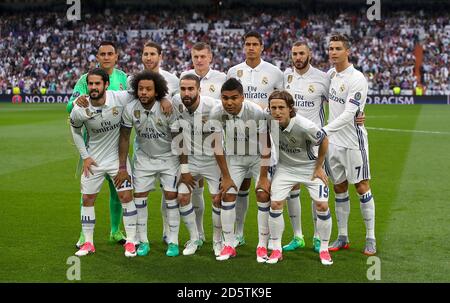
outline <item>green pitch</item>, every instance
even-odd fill
[[[449,236],[450,232],[449,192],[448,187],[450,155],[450,106],[390,105],[371,105],[366,110],[370,145],[371,183],[376,205],[376,231],[381,282],[450,282]],[[0,103],[0,232],[0,282],[67,282],[68,257],[73,256],[80,229],[79,216],[79,179],[74,174],[79,155],[72,143],[64,104],[26,104],[16,105]],[[321,265],[317,256],[312,250],[312,225],[310,200],[306,191],[302,191],[302,222],[306,243],[306,249],[285,253],[285,260],[276,265],[258,264],[254,257],[257,242],[256,207],[253,193],[245,226],[246,245],[237,249],[238,257],[226,262],[216,262],[212,250],[211,206],[207,197],[205,216],[205,229],[208,241],[195,256],[170,258],[165,256],[166,247],[161,240],[160,191],[152,193],[149,201],[149,235],[151,250],[148,257],[124,258],[122,246],[108,244],[109,222],[107,188],[105,184],[96,203],[95,243],[97,251],[95,255],[81,258],[81,282],[368,282],[367,271],[374,273],[363,254],[365,230],[354,188],[351,188],[351,210],[349,228],[351,250],[333,253],[334,265],[328,268]],[[292,233],[286,206],[284,215],[286,227],[283,239],[283,245],[291,241]],[[185,227],[181,224],[180,245],[188,239]],[[337,230],[332,201],[333,226],[332,241],[336,236]]]

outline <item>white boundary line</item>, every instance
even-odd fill
[[[366,129],[373,130],[385,131],[396,132],[418,133],[429,134],[435,134],[446,135],[450,135],[450,132],[431,131],[415,130],[398,129],[382,128],[370,127],[366,127]]]

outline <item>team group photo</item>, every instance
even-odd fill
[[[296,2],[180,1],[180,7],[158,1],[140,3],[130,0],[119,3],[38,1],[33,6],[7,1],[0,26],[0,119],[3,211],[2,282],[104,282],[209,283],[225,282],[278,283],[327,282],[448,282],[448,196],[444,187],[450,130],[447,121],[450,101],[449,63],[450,43],[449,5],[430,0],[428,8],[398,0],[389,5],[383,1],[312,1]]]

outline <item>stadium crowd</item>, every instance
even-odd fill
[[[269,14],[250,10],[237,14],[232,10],[224,10],[217,14],[209,14],[199,11],[193,13],[165,10],[154,14],[143,12],[131,12],[119,14],[113,11],[107,11],[101,15],[85,15],[83,21],[73,22],[67,20],[65,14],[47,13],[35,13],[25,17],[21,15],[4,15],[0,20],[0,93],[11,92],[13,87],[19,87],[22,93],[40,93],[44,87],[46,93],[71,93],[77,79],[95,65],[96,44],[102,40],[112,40],[118,44],[120,51],[118,67],[129,74],[143,69],[139,53],[145,41],[152,40],[162,45],[164,58],[162,68],[178,75],[191,67],[190,48],[195,42],[202,41],[210,43],[214,51],[213,68],[227,72],[228,68],[244,60],[242,49],[242,34],[251,29],[259,31],[265,39],[264,59],[276,65],[283,70],[290,66],[289,50],[293,42],[299,39],[306,39],[314,51],[312,64],[325,71],[329,68],[326,37],[332,32],[341,31],[350,35],[352,39],[352,59],[358,69],[362,70],[369,80],[370,93],[386,93],[395,85],[406,91],[412,91],[418,84],[415,74],[415,47],[418,42],[423,46],[423,63],[420,71],[421,81],[426,94],[450,94],[449,66],[450,42],[449,12],[443,13],[440,17],[422,16],[418,18],[416,12],[397,12],[378,21],[369,21],[364,13],[346,13],[331,17],[327,14],[312,14],[305,18],[296,17],[296,13],[274,10]],[[130,35],[132,30],[155,30],[152,35]],[[191,24],[207,24],[203,30],[187,30]],[[228,34],[223,34],[223,29],[242,29]]]

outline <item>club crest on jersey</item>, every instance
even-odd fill
[[[268,78],[267,77],[263,77],[262,82],[262,84],[267,85],[268,83]]]
[[[90,111],[89,108],[86,108],[85,110],[86,114],[88,117],[92,117],[93,116],[93,112]]]
[[[343,92],[344,92],[345,88],[344,84],[343,83],[340,87],[340,91]]]
[[[330,77],[330,79],[335,78],[333,77],[337,74],[335,73],[337,72],[333,71]]]
[[[215,92],[215,88],[214,85],[211,84],[209,88],[209,90],[212,94],[213,93]]]
[[[183,113],[183,104],[179,104],[179,108],[178,108],[180,113]]]
[[[314,93],[315,89],[313,85],[309,85],[308,89],[309,93]]]
[[[287,82],[290,83],[291,83],[293,79],[293,75],[288,75],[288,77]]]
[[[140,110],[135,110],[134,113],[134,117],[139,120],[140,118],[140,114],[141,114]]]
[[[239,78],[243,76],[243,70],[238,70],[237,73],[237,77],[239,77]]]
[[[360,100],[361,98],[361,94],[362,93],[358,92],[357,93],[356,92],[354,96],[355,100]]]
[[[115,118],[117,115],[119,115],[119,109],[118,111],[117,107],[113,107],[112,109],[112,113]]]

